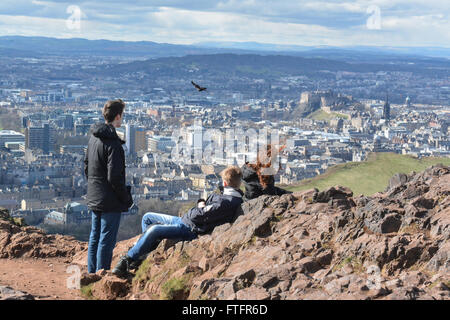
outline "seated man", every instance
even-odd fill
[[[238,207],[241,206],[243,193],[240,189],[242,175],[241,170],[237,167],[231,166],[221,172],[223,187],[223,192],[220,194],[213,193],[204,201],[199,201],[196,207],[191,208],[184,216],[180,217],[154,213],[146,213],[142,219],[142,226],[143,234],[135,245],[130,249],[126,255],[122,256],[118,263],[112,272],[116,275],[120,277],[127,275],[130,269],[138,266],[145,256],[157,247],[161,240],[166,239],[172,239],[186,241],[194,240],[200,234],[205,234],[210,232],[217,226],[234,221]]]

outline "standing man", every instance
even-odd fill
[[[122,212],[126,212],[132,206],[133,202],[130,191],[131,187],[125,185],[125,156],[122,146],[125,142],[118,137],[115,128],[121,127],[125,105],[121,99],[107,101],[103,108],[103,116],[106,123],[96,123],[91,126],[88,148],[85,158],[85,173],[88,180],[87,201],[88,206],[92,213],[92,223],[88,249],[88,273],[94,273],[101,269],[110,270],[113,250],[115,246]]]

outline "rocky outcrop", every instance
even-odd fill
[[[34,300],[34,298],[32,295],[19,291],[17,291],[9,287],[5,286],[0,286],[0,300]]]
[[[175,243],[165,240],[148,256],[134,276],[126,281],[120,281],[109,274],[93,285],[99,297],[111,299],[357,299],[450,299],[450,275],[450,167],[437,165],[429,168],[423,172],[394,176],[385,192],[377,193],[370,197],[353,197],[353,193],[347,188],[336,186],[320,192],[316,189],[279,196],[262,196],[243,204],[241,214],[233,224],[227,224],[217,227],[211,234],[202,236],[193,241]],[[135,238],[118,245],[124,249],[134,243]]]
[[[39,258],[64,257],[71,258],[78,252],[85,250],[87,248],[87,244],[83,242],[77,241],[72,237],[59,235],[49,235],[40,229],[24,225],[23,221],[15,219],[10,217],[8,211],[0,208],[0,258],[30,258],[28,257]]]

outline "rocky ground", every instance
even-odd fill
[[[92,298],[107,299],[396,299],[450,299],[450,168],[445,166],[433,166],[421,173],[397,174],[390,181],[387,189],[370,197],[360,196],[354,197],[351,190],[337,186],[323,191],[311,190],[280,196],[263,196],[243,204],[241,216],[233,223],[218,227],[209,235],[202,236],[191,242],[179,242],[175,244],[165,240],[151,253],[138,270],[127,279],[119,279],[108,272],[99,275],[84,278],[84,285],[88,285]],[[115,252],[115,261],[137,238],[121,243]]]
[[[320,192],[314,189],[281,196],[263,196],[243,204],[241,214],[235,222],[217,227],[212,234],[202,236],[193,241],[175,243],[165,240],[157,248],[128,279],[120,279],[105,271],[92,275],[85,274],[81,280],[83,297],[94,299],[399,299],[425,299],[450,300],[450,166],[433,166],[421,173],[399,174],[392,177],[386,190],[368,197],[362,196],[355,197],[349,189],[338,186]],[[63,264],[78,264],[85,271],[87,245],[66,237],[46,235],[29,227],[21,227],[7,219],[0,220],[0,258],[0,262],[36,259],[43,265],[54,259],[63,259]],[[15,297],[21,299],[30,298],[27,293],[34,294],[21,282],[2,283],[7,278],[21,278],[17,272],[3,272],[0,267],[0,298]],[[113,266],[124,252],[136,241],[138,237],[118,243],[114,251]],[[70,297],[71,292],[61,291],[58,295],[50,290],[43,297]],[[46,284],[55,279],[54,275],[40,280]],[[63,265],[55,273],[63,279]],[[36,263],[35,268],[45,270]]]
[[[85,269],[72,263],[73,257],[76,253],[87,251],[87,244],[76,240],[72,237],[57,235],[48,235],[38,228],[24,226],[23,220],[10,218],[8,212],[0,209],[0,299],[39,300],[45,300],[62,299],[66,300],[83,299],[78,289],[70,289],[74,286],[67,285],[68,279],[76,273],[70,267],[78,267],[81,274]]]

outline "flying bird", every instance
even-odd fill
[[[208,88],[202,87],[192,81],[191,82],[197,89],[197,90],[201,92],[202,91],[206,90]]]

